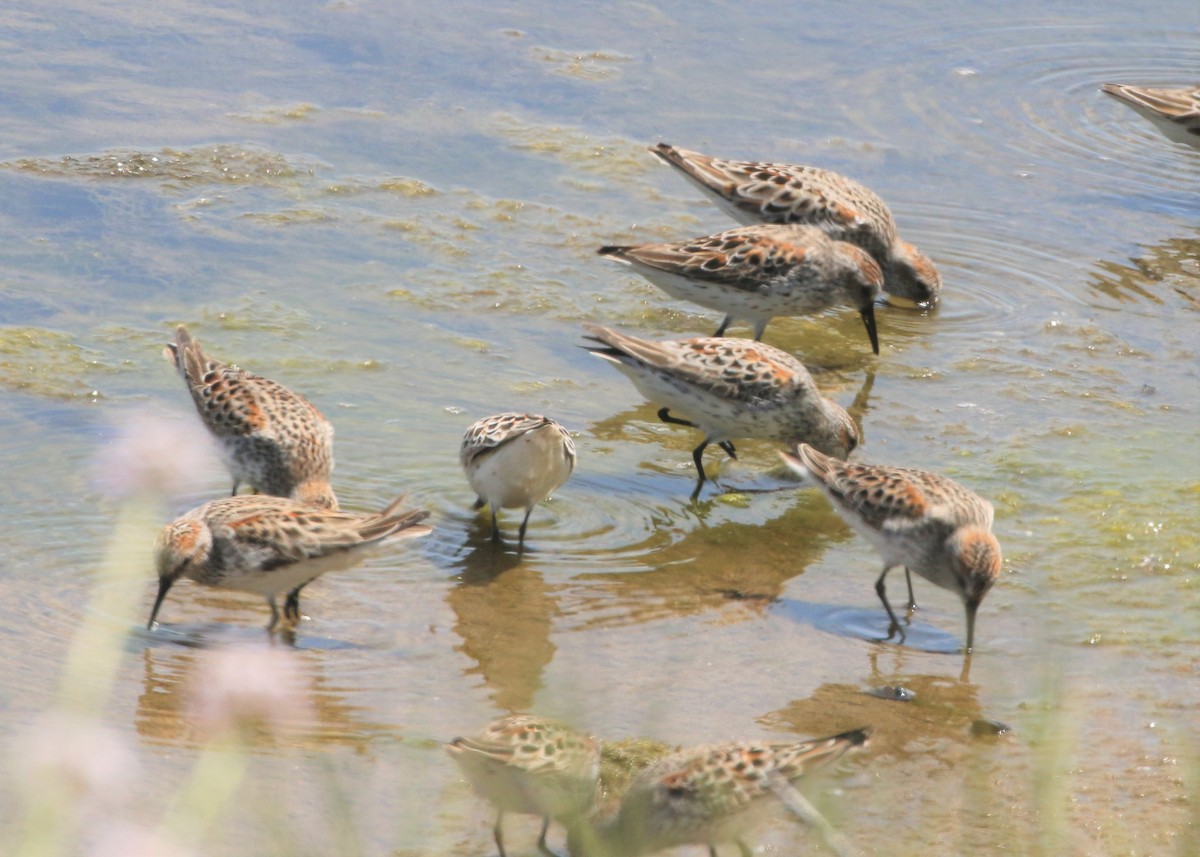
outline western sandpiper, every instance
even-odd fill
[[[779,453],[788,464],[819,487],[843,518],[869,541],[884,558],[884,567],[875,587],[891,621],[889,638],[898,631],[902,642],[905,635],[886,595],[885,577],[893,567],[905,567],[910,611],[915,607],[911,581],[912,570],[938,586],[958,593],[966,609],[966,652],[972,652],[976,611],[1001,571],[1001,547],[991,531],[994,513],[992,504],[948,478],[928,471],[881,465],[846,463],[827,456],[803,443],[794,455]]]
[[[552,419],[535,414],[503,413],[481,419],[472,424],[464,436],[460,451],[460,459],[470,485],[477,495],[476,510],[487,504],[491,510],[493,541],[501,540],[496,514],[500,508],[525,508],[525,514],[519,529],[519,544],[523,545],[530,515],[534,507],[567,481],[576,465],[575,445],[566,429]]]
[[[580,733],[560,723],[529,715],[513,715],[496,720],[477,735],[457,738],[445,746],[478,794],[490,801],[498,811],[493,835],[501,857],[505,857],[501,824],[505,812],[539,815],[544,819],[537,847],[545,854],[553,855],[545,841],[551,819],[570,825],[589,810],[595,798],[600,770],[600,748],[595,738]]]
[[[719,159],[659,142],[649,151],[681,172],[736,221],[746,224],[765,223],[806,223],[820,228],[832,238],[856,244],[874,257],[882,270],[884,292],[921,304],[937,303],[943,282],[934,264],[914,246],[898,238],[892,214],[881,198],[863,184],[833,172],[809,166]]]
[[[685,844],[706,844],[715,857],[717,843],[735,843],[744,857],[753,853],[742,839],[776,808],[774,779],[791,782],[840,758],[847,751],[865,745],[872,730],[866,727],[819,740],[797,743],[775,742],[751,742],[703,746],[668,755],[634,775],[613,815],[571,826],[568,845],[572,857],[634,857]]]
[[[652,342],[597,325],[585,324],[586,338],[597,344],[585,346],[594,354],[610,362],[630,378],[644,397],[661,406],[657,416],[664,422],[692,426],[706,433],[693,455],[699,476],[692,498],[697,498],[706,478],[701,456],[711,442],[736,458],[733,438],[754,438],[793,443],[803,440],[830,454],[843,458],[858,444],[859,432],[851,416],[839,405],[821,396],[806,367],[789,354],[766,344],[731,338],[701,338]],[[686,415],[688,420],[671,415],[671,409]]]
[[[1153,88],[1109,83],[1101,86],[1101,90],[1126,104],[1151,122],[1170,140],[1200,149],[1200,87],[1176,88]]]
[[[176,330],[176,341],[168,345],[163,354],[174,363],[186,383],[201,418],[217,440],[221,455],[233,478],[233,495],[241,483],[246,483],[262,494],[285,497],[337,510],[338,504],[329,480],[333,467],[333,427],[315,406],[283,385],[207,356],[182,324]]]
[[[726,314],[714,336],[723,336],[731,321],[745,317],[753,322],[756,340],[761,340],[766,326],[773,317],[806,314],[841,305],[850,305],[861,313],[874,353],[879,354],[873,302],[883,283],[882,273],[873,259],[863,250],[846,242],[833,240],[815,226],[764,224],[742,227],[684,242],[602,247],[598,253],[628,265],[670,295]]]
[[[288,592],[283,615],[292,624],[300,619],[299,590],[321,574],[350,567],[362,559],[368,546],[429,534],[431,527],[419,524],[430,514],[422,510],[401,510],[403,496],[378,513],[361,514],[332,510],[271,495],[243,495],[206,502],[166,526],[160,533],[155,546],[159,586],[148,624],[151,629],[165,596],[177,579],[185,577],[205,586],[256,593],[265,596],[273,614],[268,629],[273,629],[280,619],[275,597]]]

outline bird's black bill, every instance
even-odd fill
[[[860,313],[867,331],[874,355],[879,355],[879,346],[873,302],[862,309]]]
[[[166,595],[173,584],[174,580],[172,578],[162,577],[159,580],[159,586],[158,591],[147,625],[147,630],[152,630],[155,624],[157,614]]]

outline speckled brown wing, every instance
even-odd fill
[[[946,477],[927,471],[890,466],[841,462],[802,444],[798,454],[811,474],[823,482],[833,500],[859,516],[864,523],[877,530],[901,530],[911,527],[942,523],[952,529],[967,524],[974,524],[990,528],[995,514],[991,503]]]
[[[662,160],[675,167],[739,219],[770,223],[803,223],[819,227],[830,236],[855,243],[872,253],[883,252],[897,238],[894,221],[886,203],[865,185],[836,173],[813,167],[766,162],[727,160],[660,143],[650,150]]]
[[[426,534],[429,528],[416,526],[430,514],[423,510],[399,511],[400,499],[379,514],[363,515],[308,506],[283,498],[266,495],[244,495],[211,502],[197,511],[212,532],[214,541],[214,564],[225,567],[258,567],[265,570],[358,547],[409,529],[413,536]]]
[[[478,458],[529,432],[548,426],[558,428],[563,438],[566,454],[573,465],[575,458],[575,447],[569,433],[554,420],[541,415],[512,412],[507,412],[480,419],[470,426],[464,436],[460,450],[460,462],[465,467]]]
[[[302,397],[277,382],[209,357],[183,326],[178,327],[175,342],[168,345],[164,354],[173,361],[184,380],[202,421],[218,441],[222,456],[234,479],[235,486],[241,482],[249,483],[258,491],[337,509],[337,501],[329,482],[333,467],[333,428],[316,407]]]
[[[750,408],[759,403],[773,403],[799,385],[815,392],[815,385],[806,369],[790,355],[763,343],[731,338],[701,338],[652,342],[596,325],[584,324],[590,339],[606,345],[613,356],[626,355],[692,386],[729,400],[741,402]]]
[[[683,818],[688,817],[715,826],[724,818],[773,793],[768,783],[773,774],[791,781],[831,763],[853,748],[864,745],[873,731],[868,727],[809,742],[751,742],[703,746],[684,750],[656,762],[635,777],[628,790],[631,799],[621,809],[635,815],[654,806]]]
[[[208,356],[184,327],[177,328],[176,342],[168,345],[167,356],[175,362],[206,425],[218,436],[248,435],[270,431],[272,418],[292,421],[299,427],[314,425],[323,432],[328,423],[319,410],[304,398],[279,383]]]
[[[828,243],[829,239],[817,230],[798,232],[792,228],[766,225],[744,227],[684,242],[655,244],[629,247],[608,247],[600,249],[602,254],[615,256],[692,279],[717,283],[746,291],[758,291],[767,281],[787,275],[789,271],[805,263],[810,250],[798,242],[805,239],[812,244]]]

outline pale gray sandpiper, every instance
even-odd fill
[[[525,508],[525,514],[519,529],[519,544],[523,546],[530,515],[534,507],[565,483],[572,473],[576,462],[576,450],[569,433],[557,422],[542,415],[508,412],[480,419],[470,426],[464,436],[460,449],[460,460],[470,485],[479,497],[474,508],[490,507],[493,541],[501,540],[496,514],[500,508]]]
[[[1200,87],[1170,88],[1142,87],[1110,83],[1101,86],[1101,90],[1129,106],[1149,121],[1170,140],[1200,149]]]

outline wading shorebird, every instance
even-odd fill
[[[572,857],[635,857],[686,844],[707,845],[715,857],[717,844],[734,843],[744,857],[753,853],[743,838],[779,807],[772,779],[793,782],[841,758],[849,750],[865,746],[872,730],[868,727],[813,741],[799,742],[748,742],[705,746],[679,751],[654,762],[633,776],[613,816],[575,824],[569,831],[569,851]]]
[[[233,495],[244,482],[262,494],[284,497],[336,510],[339,504],[329,481],[334,466],[333,451],[333,427],[312,403],[278,383],[209,357],[182,324],[177,329],[175,342],[167,345],[164,354],[176,367],[186,383],[202,421],[217,440],[219,452],[233,479]]]
[[[648,400],[661,406],[657,416],[664,422],[698,428],[706,436],[692,453],[699,477],[691,498],[696,499],[706,479],[702,458],[705,448],[712,442],[736,458],[734,438],[768,439],[793,444],[802,440],[834,456],[844,458],[857,444],[860,432],[845,408],[821,395],[807,369],[791,355],[763,343],[727,338],[700,338],[652,342],[594,324],[585,324],[589,351],[622,371]],[[686,420],[671,414],[672,409],[687,416]]]
[[[1101,86],[1101,90],[1129,106],[1149,121],[1170,140],[1200,149],[1200,87],[1178,88],[1161,88],[1141,87],[1110,83]]]
[[[560,723],[530,715],[513,715],[493,722],[477,735],[457,738],[444,746],[458,764],[476,792],[494,805],[498,812],[493,833],[500,857],[505,857],[501,825],[505,812],[536,815],[544,819],[537,846],[545,854],[553,856],[545,842],[551,819],[570,825],[587,812],[595,800],[600,770],[600,748],[595,738],[580,733]]]
[[[914,572],[938,586],[956,592],[964,603],[966,614],[966,653],[972,652],[977,608],[1000,574],[1002,558],[999,543],[991,531],[994,513],[991,503],[946,477],[926,471],[891,466],[842,462],[801,443],[794,455],[779,453],[786,463],[820,489],[847,523],[869,541],[883,557],[884,567],[874,587],[890,618],[889,638],[898,631],[902,642],[905,635],[886,595],[885,577],[892,568],[904,566],[908,587],[910,612],[915,606],[910,572]]]
[[[432,528],[421,524],[430,514],[423,510],[401,510],[403,496],[378,513],[362,514],[333,510],[268,495],[243,495],[207,502],[165,526],[159,534],[155,548],[159,586],[147,627],[152,629],[163,600],[174,583],[183,576],[208,587],[256,593],[265,597],[272,613],[268,630],[275,629],[280,617],[276,596],[287,593],[283,616],[291,624],[300,620],[299,593],[303,587],[323,573],[349,568],[364,558],[369,547],[428,534]]]
[[[649,151],[682,173],[728,215],[742,224],[771,223],[803,223],[821,228],[829,237],[855,244],[871,255],[882,269],[884,292],[919,304],[936,305],[943,285],[940,275],[931,260],[911,244],[898,238],[891,211],[880,197],[863,184],[831,171],[809,166],[720,159],[660,142]]]
[[[860,312],[874,353],[879,353],[873,302],[884,282],[879,266],[864,250],[850,243],[831,239],[815,226],[765,224],[738,228],[684,242],[601,247],[597,253],[625,264],[670,295],[724,313],[724,319],[713,335],[720,338],[735,319],[748,318],[754,326],[754,340],[759,340],[772,317],[808,314],[847,304]]]
[[[541,415],[518,413],[503,413],[481,419],[471,425],[465,434],[460,449],[460,460],[470,485],[478,496],[474,509],[490,506],[493,541],[500,541],[501,536],[496,515],[501,508],[525,508],[525,514],[519,529],[519,545],[523,546],[530,515],[534,507],[565,483],[572,473],[576,462],[576,450],[569,433],[557,422]]]

